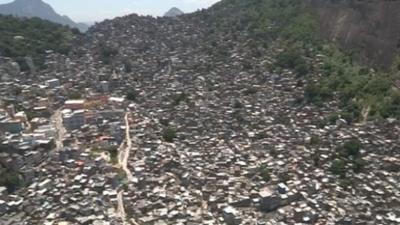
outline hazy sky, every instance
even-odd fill
[[[219,1],[220,0],[42,0],[48,3],[59,13],[68,16],[77,22],[86,22],[99,21],[107,18],[111,18],[131,13],[135,13],[145,15],[161,16],[172,7],[177,7],[186,12],[193,12],[200,8],[206,8]],[[11,2],[14,0],[0,0],[0,4]]]

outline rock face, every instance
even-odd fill
[[[7,15],[11,15],[19,17],[26,17],[30,18],[33,17],[37,17],[57,23],[64,25],[67,25],[71,27],[80,29],[81,31],[85,31],[89,28],[87,25],[80,23],[76,23],[66,16],[62,16],[56,13],[52,7],[48,4],[40,0],[15,0],[14,2],[0,5],[0,14]]]
[[[173,8],[171,8],[167,13],[166,12],[164,16],[167,17],[176,17],[184,14],[184,12],[183,12],[179,9],[175,7]]]
[[[400,1],[378,0],[363,1],[359,0],[307,0],[316,11],[320,18],[320,26],[323,36],[338,43],[345,48],[352,48],[361,61],[370,65],[376,65],[382,67],[387,67],[391,65],[399,51],[400,43],[400,28],[399,24],[400,20]]]

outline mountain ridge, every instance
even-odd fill
[[[69,26],[72,28],[77,28],[84,33],[88,28],[87,24],[79,23],[75,22],[67,16],[58,14],[49,4],[41,0],[16,0],[12,2],[0,5],[0,14],[5,15],[12,15],[18,17],[24,17],[31,18],[36,17],[56,23]]]

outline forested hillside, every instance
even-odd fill
[[[71,47],[71,42],[80,32],[76,29],[72,29],[47,21],[36,18],[28,19],[21,19],[9,16],[0,16],[0,56],[10,57],[16,60],[20,65],[23,70],[28,70],[25,58],[26,56],[32,57],[35,64],[39,67],[43,65],[43,55],[47,49],[64,54],[68,53]]]

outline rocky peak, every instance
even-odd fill
[[[175,7],[171,8],[167,13],[166,12],[164,16],[169,17],[176,17],[184,14],[184,12],[179,9]]]

